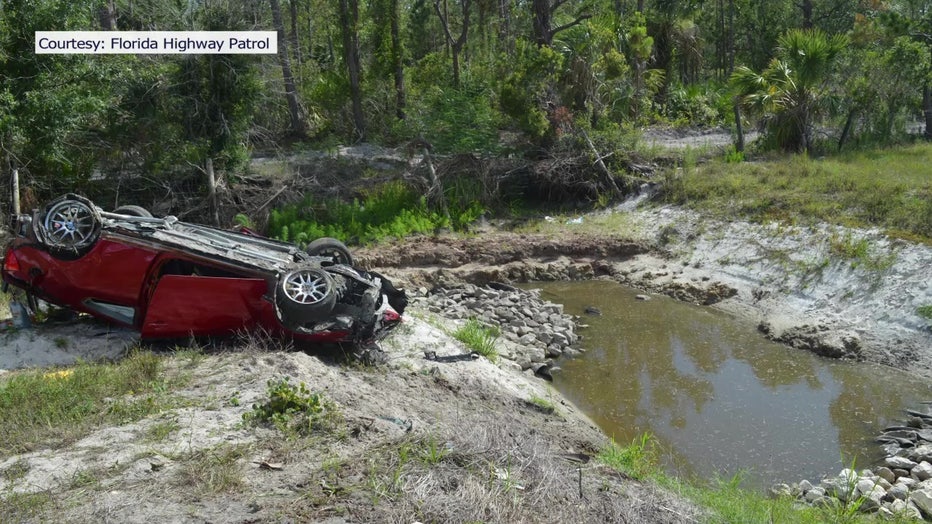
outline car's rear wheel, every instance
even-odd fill
[[[308,245],[306,252],[312,256],[319,256],[330,257],[336,264],[349,265],[353,265],[353,259],[346,245],[340,241],[336,239],[328,237],[323,237],[313,241]]]
[[[66,196],[49,204],[43,222],[45,241],[49,248],[58,254],[81,255],[95,243],[100,233],[101,222],[99,214],[95,206],[87,199],[74,195]]]
[[[117,214],[126,215],[135,217],[152,218],[153,216],[149,211],[144,208],[140,206],[132,205],[125,205],[117,208],[112,212]]]
[[[300,326],[306,322],[319,320],[331,312],[336,302],[337,294],[334,282],[330,275],[322,269],[314,267],[297,269],[286,274],[279,282],[276,297],[276,302],[282,314],[283,321],[289,326]]]

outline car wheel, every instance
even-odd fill
[[[149,211],[144,208],[140,206],[132,205],[126,205],[116,208],[112,213],[131,216],[135,217],[152,218],[153,216]]]
[[[95,243],[100,233],[101,221],[96,206],[87,199],[74,195],[67,195],[48,205],[43,222],[45,242],[50,249],[57,254],[70,255],[81,255]]]
[[[306,252],[312,256],[319,256],[330,257],[336,264],[349,265],[353,265],[353,259],[346,245],[337,239],[326,237],[313,240],[307,247]]]
[[[337,293],[334,282],[330,275],[321,268],[301,268],[288,273],[279,281],[276,297],[276,302],[282,314],[283,321],[290,326],[299,326],[308,321],[318,320],[331,312],[336,302]]]

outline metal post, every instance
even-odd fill
[[[13,169],[11,174],[12,178],[11,194],[12,210],[14,215],[18,216],[21,212],[20,207],[19,178],[18,169]]]

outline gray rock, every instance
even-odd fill
[[[907,489],[911,489],[918,484],[918,481],[907,476],[899,477],[894,485],[904,485]]]
[[[650,300],[650,296],[643,294],[639,294],[634,297],[638,300],[643,301],[648,301]]]
[[[825,489],[820,486],[811,487],[811,488],[805,492],[805,500],[811,504],[812,503],[821,498],[824,498],[826,493]]]
[[[516,364],[523,370],[528,370],[531,366],[531,360],[526,355],[522,354],[517,354],[515,360]]]
[[[891,483],[895,482],[896,476],[890,468],[886,467],[879,467],[876,472],[878,476]]]
[[[523,371],[522,367],[516,362],[504,358],[499,360],[499,367],[506,370],[512,371],[516,371],[518,372]]]
[[[908,496],[909,490],[905,485],[901,484],[896,484],[890,488],[887,492],[887,499],[892,500],[906,500]]]
[[[559,332],[555,332],[552,336],[552,342],[559,347],[564,347],[570,344],[565,334]]]
[[[886,466],[895,469],[899,469],[910,470],[917,465],[917,463],[904,457],[899,457],[895,456],[893,457],[887,457],[884,462]]]
[[[520,343],[526,345],[530,345],[536,342],[537,338],[533,333],[526,333],[520,337],[519,340]]]
[[[917,462],[921,462],[924,461],[928,462],[932,462],[932,444],[922,444],[910,450],[909,454],[909,458]]]
[[[869,478],[862,478],[857,482],[854,494],[856,498],[863,500],[859,509],[865,512],[874,510],[880,507],[882,499],[886,493],[879,485]]]
[[[909,495],[909,501],[924,514],[932,518],[932,488],[923,489],[914,491]]]
[[[525,355],[531,360],[532,363],[541,363],[546,360],[546,356],[543,348],[539,347],[530,347]]]
[[[898,479],[903,478],[909,478],[909,471],[904,469],[896,468],[892,470]]]
[[[561,356],[563,352],[560,348],[555,345],[551,344],[552,345],[547,346],[546,353],[547,358],[557,358]]]
[[[915,505],[902,500],[896,500],[891,503],[889,509],[896,515],[908,519],[921,519],[921,514]]]
[[[784,483],[780,483],[775,485],[770,488],[770,495],[775,498],[782,497],[788,497],[792,496],[792,492],[791,487]]]
[[[932,466],[929,462],[923,461],[911,470],[911,476],[915,475],[916,479],[921,482],[932,478]]]

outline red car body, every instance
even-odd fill
[[[351,342],[365,344],[380,339],[399,323],[406,301],[403,291],[396,290],[386,278],[339,263],[333,257],[309,255],[296,246],[248,234],[180,222],[170,216],[162,219],[105,213],[84,198],[67,194],[30,216],[20,215],[14,222],[14,238],[5,250],[2,268],[4,286],[13,285],[45,301],[92,315],[138,330],[144,339],[226,335],[243,330],[257,330],[317,342]]]

